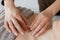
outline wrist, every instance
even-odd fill
[[[57,13],[58,11],[59,13],[60,8],[59,10],[60,7],[60,6],[59,6],[57,1],[55,1],[52,5],[47,8],[46,10],[51,12],[51,13],[54,17]]]
[[[14,2],[14,0],[4,0],[4,3],[5,7],[15,7]]]
[[[51,11],[52,10],[44,10],[43,13],[43,15],[47,17],[47,19],[48,17],[50,21],[54,16]]]

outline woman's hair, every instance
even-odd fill
[[[1,4],[4,6],[4,0],[2,0]],[[14,1],[15,0],[13,0],[13,1]]]
[[[4,5],[4,0],[2,0],[1,4]]]

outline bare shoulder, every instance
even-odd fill
[[[54,25],[59,25],[60,24],[60,20],[56,20],[58,21],[54,21],[53,24]]]

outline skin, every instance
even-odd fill
[[[39,37],[40,35],[44,33],[51,24],[51,21],[53,17],[55,14],[56,16],[56,14],[60,9],[59,1],[60,2],[59,0],[56,0],[54,3],[45,10],[40,13],[35,19],[32,23],[30,27],[33,32],[32,35],[36,36],[34,37]],[[49,15],[48,17],[47,15],[46,17],[47,13],[49,13]],[[49,16],[51,16],[52,16],[52,18],[50,17]],[[46,13],[46,15],[43,14]]]
[[[26,19],[22,16],[21,12],[16,8],[15,5],[14,5],[13,0],[8,0],[9,1],[5,0],[5,21],[4,24],[5,24],[5,28],[10,32],[12,31],[16,36],[18,32],[20,33],[23,34],[23,32],[24,31],[23,28],[27,28],[27,23],[26,23]],[[30,29],[34,32],[32,33],[36,37],[40,36],[41,34],[43,34],[46,30],[51,25],[51,20],[52,20],[52,18],[56,15],[57,12],[60,10],[60,5],[59,5],[60,0],[56,0],[52,5],[48,7],[48,8],[41,12],[41,13],[39,13],[39,15],[38,14],[34,21],[32,22],[32,24],[30,25]],[[46,14],[46,13],[50,14],[50,17],[45,15],[44,15],[44,13]],[[16,21],[19,20],[19,22],[21,22],[21,24],[19,25],[19,23]],[[23,28],[21,28],[21,25],[24,24],[25,26],[22,26]],[[13,26],[12,24],[14,24]],[[17,28],[17,26],[19,27]],[[6,9],[8,9],[6,10]],[[9,11],[7,12],[7,11]],[[52,16],[52,18],[51,17]],[[16,19],[18,19],[16,20]],[[13,21],[11,22],[11,21]],[[16,30],[16,29],[18,29]],[[20,13],[20,14],[19,14]],[[8,14],[8,15],[7,14]],[[28,29],[27,30],[28,30]],[[17,31],[18,30],[18,31]]]
[[[4,4],[5,2],[5,8],[4,6],[5,10],[5,18],[4,23],[5,27],[9,33],[13,32],[17,37],[18,33],[21,33],[23,35],[24,34],[24,30],[27,30],[28,28],[28,26],[26,25],[28,25],[26,20],[22,14],[23,13],[19,11],[15,6],[13,0],[5,0]]]

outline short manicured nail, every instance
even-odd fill
[[[31,29],[32,31],[32,28]]]
[[[38,37],[38,35],[35,35],[35,37]]]
[[[33,28],[30,29],[33,30]]]
[[[31,30],[34,30],[34,28],[31,28]]]
[[[25,35],[23,34],[25,33],[21,32],[22,35]]]
[[[11,31],[8,32],[11,33]]]
[[[15,33],[16,36],[19,34]]]

